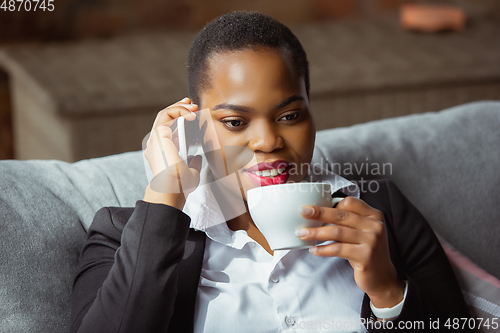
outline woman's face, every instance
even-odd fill
[[[241,182],[242,194],[246,196],[246,191],[254,187],[289,182],[297,182],[303,179],[307,172],[312,157],[315,138],[315,125],[309,106],[309,101],[306,91],[304,78],[298,76],[286,52],[270,48],[247,49],[214,53],[209,60],[209,72],[210,86],[200,93],[200,109],[210,108],[216,133],[221,147],[238,146],[249,148],[254,153],[254,159],[238,171]]]

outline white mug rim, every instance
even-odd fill
[[[255,190],[261,190],[265,188],[287,187],[289,186],[296,185],[302,185],[306,184],[315,185],[327,185],[331,187],[331,184],[328,182],[319,181],[317,182],[301,182],[287,183],[271,185],[261,186],[257,187],[247,190],[247,194],[248,193]]]

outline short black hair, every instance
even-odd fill
[[[309,95],[309,67],[307,57],[300,42],[290,29],[272,17],[253,11],[237,11],[221,16],[208,23],[196,36],[189,50],[187,61],[188,93],[193,103],[199,104],[199,93],[209,87],[210,83],[208,75],[208,60],[214,52],[232,51],[247,48],[255,48],[261,46],[287,50],[291,55],[292,63],[299,76],[304,78],[306,87],[307,95]]]

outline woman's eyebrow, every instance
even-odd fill
[[[211,111],[215,111],[220,109],[224,109],[237,111],[244,112],[255,112],[255,109],[250,107],[247,107],[239,105],[224,103],[220,103],[222,104],[217,104],[217,105],[213,107]]]
[[[255,112],[255,109],[253,108],[240,105],[224,103],[220,103],[213,107],[211,111],[215,111],[221,109],[231,110],[243,112]],[[275,108],[278,109],[285,107],[290,104],[296,101],[303,101],[305,100],[303,96],[298,95],[294,95],[292,96],[287,98],[281,102],[277,104]]]
[[[283,101],[278,104],[277,103],[276,109],[279,109],[287,106],[292,103],[296,101],[303,101],[305,100],[303,96],[299,95],[294,95],[292,96],[287,98]]]

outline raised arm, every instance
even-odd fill
[[[103,208],[97,212],[82,250],[79,264],[73,287],[72,302],[71,332],[155,332],[166,331],[172,314],[177,290],[177,275],[179,263],[183,256],[190,221],[189,217],[177,209],[170,206],[137,201],[135,208]]]

